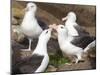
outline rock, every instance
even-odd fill
[[[95,18],[96,14],[95,10],[96,10],[95,6],[87,6],[79,5],[65,4],[67,5],[63,4],[58,4],[40,3],[36,2],[36,3],[38,7],[38,9],[36,15],[40,18],[48,25],[55,23],[58,24],[64,24],[61,20],[61,18],[65,17],[67,14],[69,12],[73,10],[76,14],[78,18],[77,22],[78,22],[79,25],[85,27],[85,29],[91,34],[89,35],[95,36],[95,30],[96,20]],[[18,62],[19,61],[28,57],[30,57],[31,54],[35,47],[36,47],[38,39],[34,40],[33,38],[32,47],[32,51],[26,52],[20,50],[23,49],[28,48],[28,40],[24,38],[26,37],[21,33],[20,26],[21,23],[24,15],[25,13],[26,12],[22,11],[25,7],[27,2],[21,1],[23,2],[15,1],[13,0],[12,7],[12,14],[14,18],[12,18],[12,29],[11,34],[12,32],[11,39],[14,40],[10,42],[12,42],[12,58],[13,64]],[[85,62],[81,62],[77,64],[68,65],[66,64],[61,64],[57,65],[57,69],[55,66],[52,66],[51,63],[47,69],[47,72],[62,71],[78,70],[82,70],[95,69],[96,67],[96,55],[92,53],[94,53],[95,52],[91,53],[90,54],[88,57]],[[55,55],[55,56],[60,55],[57,52],[60,51],[60,53],[61,53],[58,43],[57,38],[57,34],[55,33],[53,33],[53,35],[49,42],[48,43],[48,53],[51,55]],[[57,57],[58,59],[60,58],[58,57]],[[57,55],[54,54],[56,54],[57,53]],[[54,11],[55,10],[57,11]]]
[[[57,39],[51,38],[48,43],[48,47],[47,45],[48,49],[48,53],[51,55],[55,55],[56,54],[59,49],[60,51],[59,45]]]
[[[13,17],[12,18],[12,23],[10,24],[15,25],[19,24],[18,23],[17,19]]]
[[[22,60],[27,58],[31,56],[33,51],[23,51],[20,49],[25,49],[25,46],[22,45],[13,40],[12,41],[11,45],[12,43],[12,54],[11,52],[12,56],[12,64],[16,64],[16,63],[21,61]]]
[[[27,58],[31,56],[33,51],[20,51],[21,57],[23,59]]]
[[[61,20],[62,17],[66,16],[68,12],[73,11],[77,14],[78,20],[77,20],[80,25],[83,26],[95,26],[95,14],[96,14],[95,10],[96,10],[95,6],[85,5],[80,5],[66,4],[67,5],[63,4],[53,4],[49,3],[51,4],[47,3],[48,4],[42,3],[37,3],[38,7],[48,12],[57,18]],[[57,11],[52,11],[55,10]]]
[[[93,48],[89,50],[88,51],[88,56],[91,57],[96,57],[96,47]]]
[[[32,73],[33,69],[32,65],[21,65],[20,70],[21,72],[27,74],[28,73]]]
[[[25,8],[21,8],[13,7],[12,10],[12,15],[15,17],[19,18],[23,18],[25,12],[22,10]]]
[[[88,51],[85,56],[83,56],[84,61],[81,61],[78,63],[77,64],[73,63],[71,65],[67,65],[71,63],[59,65],[57,71],[66,71],[79,70],[83,70],[96,69],[96,51],[95,47],[93,48],[89,50]]]
[[[86,58],[84,62],[81,62],[76,64],[68,65],[69,64],[60,65],[57,70],[58,71],[68,71],[81,70],[85,70],[96,69],[96,58],[87,58],[87,60]]]
[[[12,55],[13,53],[16,57],[21,58],[30,57],[32,52],[34,51],[23,51],[20,49],[25,49],[27,48],[23,45],[19,43],[14,40],[10,41],[13,43],[11,43],[12,47]]]
[[[21,44],[20,44],[14,40],[11,40],[12,50],[16,52],[17,51],[21,49],[26,48]]]
[[[24,40],[25,36],[21,31],[20,28],[20,26],[16,26],[12,25],[12,39],[18,42],[22,42]]]
[[[55,66],[49,65],[46,71],[49,72],[54,72],[58,69],[54,67]]]

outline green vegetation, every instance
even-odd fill
[[[56,67],[62,64],[68,63],[69,61],[65,58],[61,57],[57,55],[50,55],[50,63],[49,64],[56,66]]]
[[[58,51],[54,54],[49,54],[49,59],[50,57],[49,64],[50,65],[51,65],[55,67],[56,68],[57,68],[61,65],[66,64],[64,63],[69,63],[69,60],[66,58],[64,58],[61,51]],[[48,68],[47,66],[47,70],[46,68],[45,72],[51,72],[49,71],[48,70],[49,66]],[[54,71],[50,71],[52,72]]]
[[[68,59],[63,57],[62,52],[58,51],[55,55],[49,55],[50,60],[49,64],[54,66],[57,67],[60,65],[67,63],[69,63],[69,60]]]

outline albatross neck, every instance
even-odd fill
[[[58,41],[60,45],[66,44],[64,43],[66,42],[71,42],[73,38],[72,36],[68,35],[68,33],[66,32],[64,32],[58,35]]]
[[[35,52],[36,52],[43,55],[46,54],[47,54],[47,43],[49,42],[43,39],[39,39],[39,40],[36,47]]]
[[[24,20],[30,20],[35,19],[35,12],[31,11],[29,11],[25,13]]]
[[[58,35],[58,40],[59,44],[62,44],[66,41],[64,40],[67,40],[68,36],[68,34],[64,32],[59,34]]]
[[[70,18],[66,20],[68,21],[64,22],[69,25],[72,23],[76,23],[76,19],[72,19]]]

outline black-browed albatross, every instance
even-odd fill
[[[84,48],[87,46],[87,44],[92,43],[91,47],[95,45],[95,39],[97,38],[93,37],[92,36],[90,37],[90,34],[87,31],[85,31],[85,29],[84,29],[81,26],[77,24],[76,20],[77,20],[77,18],[75,13],[71,11],[71,12],[68,13],[68,15],[66,17],[62,18],[62,21],[67,21],[65,22],[65,26],[67,29],[68,30],[68,34],[70,37],[73,37],[73,41],[72,41],[72,44],[76,45],[77,46]],[[89,45],[88,47],[90,47]],[[92,43],[93,40],[93,43]],[[82,43],[80,44],[80,43]],[[91,38],[91,39],[90,38]],[[88,48],[87,48],[88,49]],[[86,49],[85,50],[86,50]]]
[[[39,37],[38,43],[34,51],[33,52],[31,57],[23,60],[18,63],[17,63],[13,66],[12,67],[12,73],[15,74],[30,74],[36,72],[34,73],[39,72],[44,72],[48,65],[49,61],[49,57],[47,51],[47,44],[51,36],[51,34],[52,28],[50,28],[45,30],[44,30]]]
[[[62,21],[65,21],[65,27],[67,28],[68,32],[69,35],[72,36],[86,36],[90,34],[84,30],[81,26],[77,24],[76,20],[77,20],[76,14],[73,12],[69,12],[66,17],[62,18]]]
[[[48,28],[48,26],[43,22],[39,20],[41,19],[37,19],[36,14],[37,9],[37,5],[34,3],[27,3],[27,5],[25,9],[25,14],[23,20],[21,24],[21,30],[24,35],[26,35],[29,41],[29,45],[28,49],[21,49],[25,51],[30,51],[31,49],[31,43],[34,38],[38,38],[41,33],[44,29]]]
[[[83,37],[80,36],[76,39],[77,36],[73,37],[69,35],[67,28],[63,25],[60,25],[56,26],[56,25],[51,28],[53,28],[57,31],[58,35],[58,42],[61,49],[62,53],[65,53],[63,54],[68,56],[69,55],[76,56],[77,57],[75,61],[77,64],[78,62],[78,61],[82,60],[82,56],[84,52],[85,52],[89,49],[95,46],[95,40],[90,36],[81,36]]]

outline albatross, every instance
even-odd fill
[[[95,47],[95,39],[93,37],[89,36],[81,36],[77,38],[76,39],[77,35],[76,37],[72,37],[72,35],[69,35],[68,30],[66,27],[67,26],[61,25],[57,25],[59,26],[54,25],[54,26],[51,27],[53,28],[57,31],[58,35],[58,41],[60,48],[62,52],[65,56],[71,55],[72,56],[76,56],[75,63],[77,63],[81,60],[83,60],[82,57],[83,53],[88,51],[90,48]]]
[[[29,45],[28,49],[23,49],[21,50],[27,51],[31,51],[31,42],[32,42],[34,38],[38,38],[41,33],[44,29],[48,28],[48,26],[43,22],[39,20],[36,16],[37,5],[34,3],[27,3],[25,10],[25,14],[23,20],[21,24],[21,30],[24,35],[26,35],[29,41]]]
[[[90,34],[84,29],[76,22],[77,18],[76,14],[74,13],[76,12],[72,12],[72,11],[68,13],[66,17],[62,18],[62,21],[65,21],[65,27],[66,27],[68,31],[68,35],[71,37],[73,37],[73,41],[72,42],[73,44],[86,49],[85,50],[86,53],[89,48],[90,50],[90,48],[95,46],[96,39],[95,41],[96,38],[93,36],[92,35],[90,40]],[[87,44],[89,44],[88,47],[87,45]],[[85,48],[86,46],[87,46],[87,48]],[[90,44],[88,43],[92,43]],[[93,40],[94,40],[94,41],[93,42]],[[81,44],[80,45],[80,43],[81,43]],[[82,45],[82,43],[83,43],[83,44]]]
[[[67,28],[68,32],[69,35],[72,36],[86,36],[90,34],[84,30],[80,25],[78,25],[77,21],[76,23],[77,18],[75,13],[71,11],[71,12],[68,13],[66,17],[62,18],[62,21],[65,21],[65,27]]]
[[[26,59],[24,59],[20,62],[14,65],[12,69],[13,71],[12,70],[13,74],[28,74],[40,72],[44,72],[48,65],[49,61],[49,57],[47,51],[47,44],[51,36],[51,34],[52,28],[48,28],[50,29],[45,29],[41,34],[39,37],[37,45],[35,49],[32,54],[32,56]]]

